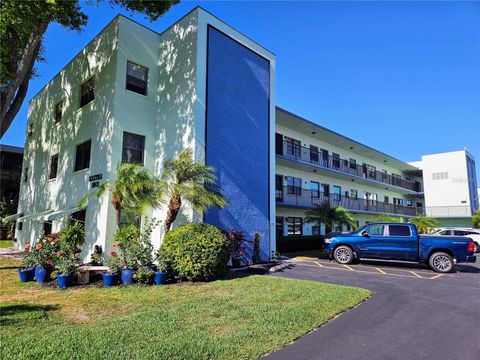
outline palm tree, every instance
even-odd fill
[[[102,197],[108,190],[112,195],[111,202],[115,211],[115,217],[117,228],[120,229],[122,211],[128,214],[142,215],[145,209],[149,207],[155,208],[160,206],[162,201],[163,188],[163,184],[154,178],[150,171],[146,169],[141,165],[129,163],[121,163],[117,170],[117,177],[114,181],[107,180],[94,192],[87,195],[80,203],[81,208],[86,206],[90,197],[94,196],[98,198]]]
[[[401,217],[386,215],[379,215],[375,217],[375,222],[403,222],[403,218]]]
[[[333,224],[337,224],[340,226],[346,225],[347,226],[356,227],[355,218],[349,211],[342,207],[336,206],[332,206],[327,202],[325,201],[316,206],[314,209],[308,210],[305,213],[306,216],[305,219],[306,222],[315,223],[319,225],[322,223],[325,224],[325,229],[326,233],[330,233],[333,228]]]
[[[166,160],[162,176],[162,181],[169,199],[167,215],[165,223],[165,232],[169,231],[179,212],[183,200],[188,201],[197,212],[202,213],[210,206],[225,207],[226,201],[221,193],[221,189],[215,184],[216,177],[213,168],[200,163],[194,160],[191,149],[188,148],[181,151],[175,159]]]
[[[439,227],[439,222],[437,219],[433,218],[423,215],[417,214],[419,215],[415,218],[410,218],[409,221],[410,223],[415,224],[420,234],[426,234]]]

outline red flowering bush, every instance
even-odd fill
[[[60,250],[60,244],[59,233],[44,235],[38,242],[35,248],[31,249],[30,254],[32,261],[36,266],[45,267],[50,267],[55,266],[58,260],[58,254],[57,254]]]
[[[230,251],[230,256],[237,258],[241,257],[244,253],[244,243],[246,240],[243,231],[233,230],[227,234],[228,241],[229,239]]]

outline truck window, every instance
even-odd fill
[[[384,225],[373,225],[368,227],[364,230],[371,236],[383,236],[384,232]]]
[[[389,225],[389,235],[392,236],[406,237],[410,237],[411,235],[410,227],[405,225]]]

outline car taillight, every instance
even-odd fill
[[[474,252],[475,248],[474,242],[471,239],[470,242],[468,244],[467,248],[467,252]]]

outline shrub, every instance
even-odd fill
[[[225,273],[227,269],[227,263],[229,256],[229,243],[224,233],[219,229],[211,225],[205,224],[189,224],[181,226],[165,235],[162,246],[158,253],[163,265],[178,280],[202,281],[216,279]]]
[[[253,244],[253,251],[252,260],[253,264],[257,264],[260,263],[260,243],[261,237],[260,233],[256,232],[254,233]]]
[[[112,251],[106,261],[106,266],[110,267],[110,272],[114,274],[120,272],[121,268],[122,270],[123,265],[122,261],[119,255],[114,251]]]
[[[134,279],[138,282],[142,284],[149,284],[152,282],[153,276],[153,272],[151,269],[142,267],[136,271],[134,275]]]
[[[42,237],[31,251],[32,262],[37,266],[44,267],[52,267],[56,265],[58,258],[58,251],[60,251],[60,241],[58,233],[54,233]]]
[[[67,253],[62,253],[60,250],[57,254],[58,256],[57,263],[58,267],[58,271],[56,271],[60,274],[72,274],[77,272],[77,264],[79,259],[78,258],[75,252],[71,251]]]
[[[79,249],[85,242],[85,235],[84,226],[80,222],[76,221],[72,224],[67,226],[61,230],[59,236],[62,244],[62,248],[65,249],[69,248],[75,250]]]
[[[290,236],[285,236],[277,237],[277,249],[280,253],[298,251],[322,249],[324,236],[306,236],[292,235]]]
[[[230,256],[234,258],[240,258],[244,253],[244,243],[246,240],[243,232],[241,231],[236,230],[232,230],[227,234],[227,238],[229,242],[230,252]]]

